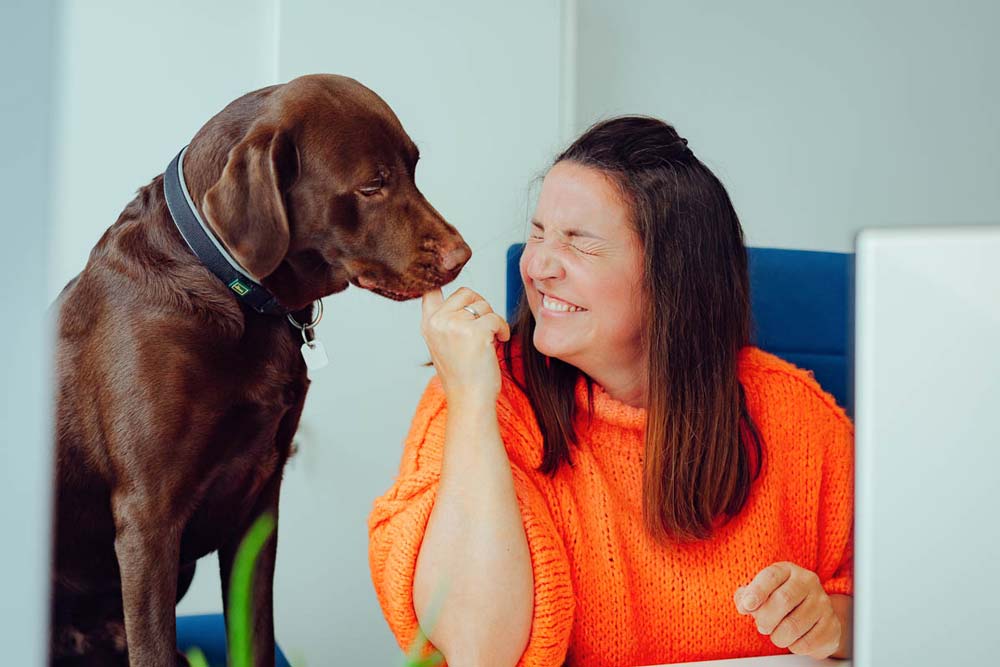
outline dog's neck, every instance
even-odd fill
[[[239,299],[259,313],[280,316],[287,315],[290,310],[283,306],[277,298],[245,271],[216,237],[201,217],[185,185],[183,167],[185,148],[171,162],[164,173],[163,184],[164,194],[171,218],[190,249],[208,269],[228,287]]]
[[[315,300],[348,289],[350,273],[336,258],[325,256],[318,252],[309,250],[300,251],[291,250],[274,272],[258,282],[286,305],[296,310],[307,309]],[[195,210],[202,214],[199,204],[224,171],[230,146],[198,135],[190,144],[184,155],[183,178]]]

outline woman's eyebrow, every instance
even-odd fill
[[[605,241],[606,238],[585,230],[571,228],[560,231],[560,233],[565,236],[572,237],[579,237]],[[532,225],[542,231],[545,229],[544,225],[536,219],[531,220]]]

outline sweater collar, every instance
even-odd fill
[[[613,398],[597,382],[592,382],[593,392],[593,415],[595,423],[602,423],[644,432],[647,418],[647,409],[630,406]],[[746,346],[740,351],[737,362],[738,372],[741,381],[745,381],[750,367],[770,364],[770,355],[753,346]],[[586,420],[588,413],[587,380],[582,374],[575,387],[575,398],[578,418]]]
[[[645,431],[647,410],[628,405],[613,398],[598,383],[591,383],[593,394],[593,418],[595,422],[602,423],[639,431]],[[586,378],[581,376],[577,383],[575,390],[575,399],[579,417],[586,420],[589,411],[587,383]]]

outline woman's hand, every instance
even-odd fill
[[[506,342],[510,337],[510,327],[479,294],[463,286],[445,300],[440,289],[426,293],[422,300],[422,318],[421,331],[450,404],[458,400],[487,400],[494,403],[500,390],[501,380],[494,344],[495,339]]]
[[[760,634],[769,635],[773,645],[788,649],[793,653],[823,659],[842,652],[846,637],[843,618],[836,611],[830,596],[824,590],[817,575],[813,572],[788,562],[780,562],[771,565],[758,573],[750,584],[736,590],[734,597],[738,613],[753,616]]]

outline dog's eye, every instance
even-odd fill
[[[384,179],[382,175],[379,175],[358,189],[360,193],[365,196],[371,196],[376,194],[381,191],[384,185]]]

